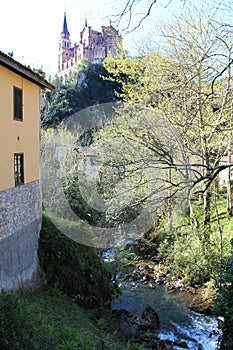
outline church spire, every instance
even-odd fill
[[[58,70],[59,72],[63,70],[64,69],[64,65],[67,60],[68,59],[72,56],[71,49],[71,43],[70,34],[68,30],[67,22],[66,17],[66,12],[64,12],[63,30],[60,37],[59,44],[58,64]]]
[[[69,36],[70,34],[68,30],[67,21],[66,16],[66,12],[64,12],[64,15],[63,28],[62,34],[66,35],[64,36]]]

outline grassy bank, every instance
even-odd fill
[[[128,340],[119,327],[119,321],[111,317],[110,307],[112,299],[116,297],[120,290],[112,281],[110,273],[101,262],[100,255],[96,249],[84,246],[63,235],[51,221],[47,214],[43,212],[43,225],[40,236],[38,253],[41,267],[45,273],[45,278],[47,285],[33,292],[27,292],[23,291],[10,294],[0,294],[0,350],[131,350],[143,350],[144,346]],[[60,220],[62,224],[66,225],[72,233],[74,230],[73,223]]]
[[[87,310],[77,305],[69,296],[57,289],[49,287],[45,287],[32,293],[25,293],[5,295],[0,295],[0,346],[1,350],[39,350],[43,349],[50,350],[96,350],[101,349],[118,350],[125,349],[130,350],[143,349],[143,347],[120,339],[116,336],[116,332],[107,330],[107,322],[104,317],[96,317],[93,310]]]

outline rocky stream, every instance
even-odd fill
[[[157,349],[158,338],[164,341],[164,349],[168,350],[173,349],[178,350],[182,349],[199,350],[213,350],[218,349],[221,333],[218,327],[218,318],[212,315],[210,307],[214,294],[207,287],[199,291],[190,288],[184,288],[180,282],[176,281],[168,286],[166,282],[166,274],[159,266],[141,262],[133,265],[130,273],[120,276],[118,282],[121,288],[121,294],[113,305],[112,311],[121,321],[122,331],[132,339],[146,344],[146,348]]]
[[[139,282],[122,282],[122,294],[112,307],[116,310],[125,310],[129,312],[128,316],[124,319],[124,328],[126,332],[134,334],[139,331],[143,331],[144,336],[148,336],[153,332],[160,339],[172,341],[170,349],[174,349],[207,350],[212,350],[217,349],[219,338],[221,334],[218,328],[217,318],[211,315],[207,315],[195,312],[188,307],[190,299],[185,292],[169,291],[165,286],[159,286],[152,288]],[[153,346],[153,342],[150,337],[149,345]],[[153,313],[153,309],[157,313],[158,319]],[[135,322],[130,321],[130,316],[133,321]],[[148,323],[148,318],[151,321]]]

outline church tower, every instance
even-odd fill
[[[72,46],[71,44],[70,35],[67,24],[66,13],[64,13],[63,30],[62,30],[59,42],[58,65],[58,76],[61,81],[65,82],[70,75],[72,71],[75,71],[82,60],[85,59],[89,60],[93,62],[102,62],[109,54],[116,55],[118,42],[121,42],[122,39],[118,32],[111,24],[107,27],[103,26],[101,31],[94,30],[92,27],[87,25],[87,19],[85,19],[85,25],[83,29],[80,33],[79,41]]]
[[[58,72],[59,72],[63,71],[66,67],[65,66],[67,60],[72,56],[71,49],[71,45],[70,34],[68,30],[66,15],[66,13],[64,13],[63,29],[61,33],[59,44],[58,66]]]

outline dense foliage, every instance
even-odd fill
[[[20,350],[26,347],[31,348],[30,338],[26,336],[26,332],[30,333],[30,328],[25,323],[26,314],[21,302],[20,297],[16,295],[1,294],[0,297],[0,348],[6,350],[13,350],[11,349]],[[24,323],[24,329],[22,326]]]
[[[213,310],[224,318],[224,322],[220,320],[220,325],[223,331],[223,340],[221,344],[221,350],[227,350],[233,348],[233,340],[232,336],[233,332],[233,257],[231,257],[222,270],[220,280],[221,283],[219,288],[219,292],[217,296],[215,305]],[[232,248],[233,246],[233,240],[231,240]]]
[[[41,108],[41,118],[42,128],[46,128],[57,125],[65,119],[75,113],[85,108],[98,104],[116,101],[116,99],[114,91],[119,89],[119,84],[104,79],[110,75],[103,66],[102,63],[92,63],[87,60],[83,60],[78,67],[76,71],[73,72],[67,81],[62,83],[57,76],[52,82],[56,87],[54,91],[47,91],[42,95]]]
[[[59,287],[69,295],[75,298],[77,302],[86,307],[91,307],[100,305],[109,304],[117,291],[116,286],[112,283],[110,274],[105,269],[101,262],[100,257],[95,249],[78,243],[61,234],[46,214],[44,214],[43,225],[39,242],[39,255],[40,263],[46,275],[46,279],[49,285]],[[72,232],[72,224],[70,224],[70,229]]]

